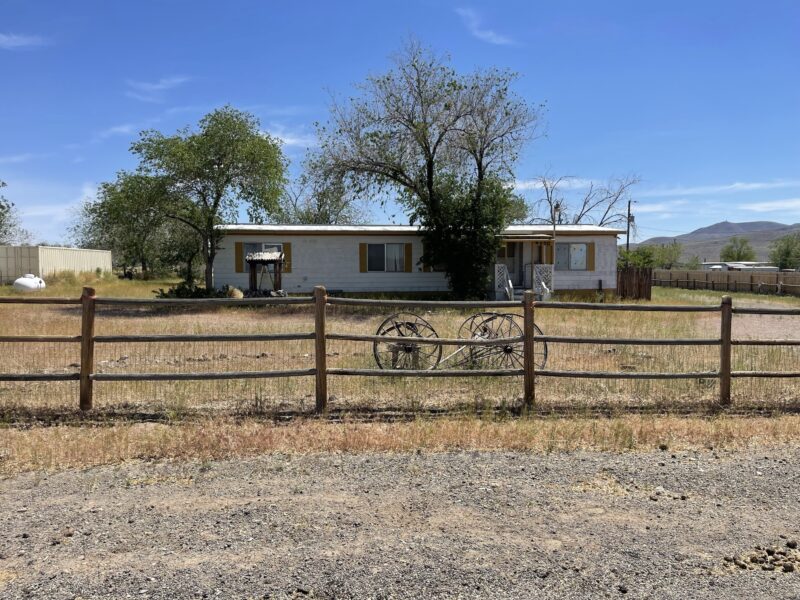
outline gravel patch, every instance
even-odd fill
[[[0,595],[4,598],[654,598],[800,598],[800,565],[796,561],[800,524],[800,449],[768,451],[532,454],[475,452],[453,453],[269,456],[254,459],[203,463],[138,463],[50,474],[30,473],[0,481],[2,536],[0,540]]]

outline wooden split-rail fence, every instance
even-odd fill
[[[172,381],[281,378],[314,376],[315,380],[316,413],[324,413],[328,407],[328,380],[330,376],[381,377],[486,377],[523,376],[523,404],[529,409],[535,406],[537,377],[668,380],[702,378],[719,380],[719,405],[731,405],[731,385],[734,378],[800,378],[800,371],[732,371],[732,347],[738,345],[763,346],[800,346],[800,339],[732,339],[732,319],[734,314],[800,316],[800,308],[734,308],[730,296],[724,296],[719,305],[669,305],[560,302],[535,302],[533,291],[526,291],[523,300],[502,302],[383,300],[329,297],[324,287],[318,286],[313,296],[299,297],[232,299],[142,299],[98,298],[92,288],[85,288],[80,299],[30,297],[2,297],[0,304],[81,305],[81,334],[72,336],[38,335],[0,335],[0,343],[80,343],[80,370],[75,373],[0,373],[0,381],[11,382],[54,381],[79,380],[79,408],[85,411],[93,408],[93,383],[107,381]],[[518,338],[498,340],[523,343],[523,367],[515,369],[470,370],[450,369],[406,370],[331,368],[327,366],[327,340],[378,341],[396,342],[397,337],[326,332],[327,309],[329,305],[378,307],[396,310],[399,306],[433,309],[523,309],[524,333]],[[96,373],[94,367],[94,349],[96,344],[148,342],[235,342],[313,340],[315,351],[315,368],[260,371],[145,373]],[[189,306],[193,307],[310,305],[314,307],[314,331],[301,333],[223,334],[95,335],[95,314],[97,305],[106,306],[150,307]],[[571,344],[655,345],[662,346],[719,346],[718,370],[706,372],[617,372],[538,369],[535,364],[534,344],[538,341]],[[607,338],[541,335],[534,335],[535,313],[543,309],[593,311],[639,311],[681,313],[720,313],[719,337],[670,339],[654,338]],[[447,345],[487,344],[493,341],[437,338],[414,338],[414,342]]]

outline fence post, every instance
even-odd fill
[[[316,374],[315,378],[316,386],[316,413],[324,413],[327,409],[327,402],[328,398],[327,389],[326,333],[326,311],[327,295],[325,286],[317,286],[314,288],[315,310],[315,362]]]
[[[80,398],[79,402],[80,410],[84,411],[92,409],[93,401],[93,382],[90,376],[94,369],[94,332],[95,310],[95,289],[90,287],[84,287],[81,296],[82,311],[81,334],[80,367]]]
[[[535,295],[534,290],[525,290],[523,297],[524,323],[523,365],[524,371],[524,405],[527,410],[533,409],[535,402],[535,359],[534,336],[534,317]]]
[[[732,345],[731,341],[732,327],[732,301],[730,296],[726,295],[722,297],[721,306],[721,329],[720,362],[719,399],[721,405],[728,406],[731,402],[731,365]]]

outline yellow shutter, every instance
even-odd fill
[[[292,248],[290,242],[283,242],[282,244],[284,256],[284,260],[283,273],[291,273],[292,269]]]
[[[235,242],[235,273],[242,273],[245,271],[244,267],[244,263],[243,242]]]
[[[412,243],[405,243],[404,254],[404,272],[412,272]]]
[[[359,264],[360,272],[364,273],[367,272],[367,243],[359,243]]]
[[[595,271],[595,244],[596,243],[592,242],[587,244],[587,260],[586,258],[587,266],[586,264],[587,271]]]

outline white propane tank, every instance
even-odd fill
[[[32,274],[26,274],[15,280],[13,284],[14,289],[22,291],[35,291],[43,289],[46,287],[45,282],[40,278]]]

